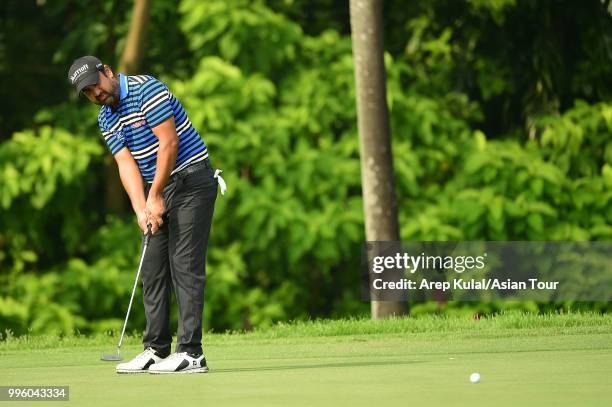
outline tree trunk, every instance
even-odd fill
[[[119,71],[128,75],[139,74],[140,65],[145,51],[146,37],[150,14],[150,0],[135,0],[131,22],[125,47],[119,65]]]
[[[135,0],[127,39],[117,71],[129,75],[135,74],[139,73],[140,65],[145,52],[146,34],[148,26],[150,13],[150,0]],[[130,206],[126,195],[123,190],[117,167],[113,159],[106,160],[106,207],[109,211],[123,214],[129,211]]]
[[[362,186],[364,205],[366,241],[399,241],[398,211],[394,188],[394,179],[387,103],[386,98],[386,77],[384,63],[383,30],[382,21],[382,0],[350,0],[350,14],[356,87],[359,138],[360,139]],[[377,319],[404,314],[408,311],[406,302],[384,301],[371,301],[372,318]]]

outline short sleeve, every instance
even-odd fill
[[[111,131],[108,129],[102,116],[98,116],[98,121],[99,127],[106,144],[112,155],[115,155],[125,147],[125,138],[122,136],[121,131]]]
[[[161,123],[173,115],[173,110],[171,102],[171,95],[166,85],[153,77],[142,85],[141,92],[141,110],[150,128],[153,128]]]

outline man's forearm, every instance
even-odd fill
[[[178,151],[178,141],[172,140],[160,142],[159,148],[157,154],[156,171],[152,185],[149,193],[155,196],[161,196],[170,174],[174,168]]]
[[[144,192],[144,184],[139,170],[135,162],[132,162],[132,165],[123,165],[119,166],[119,172],[121,181],[124,188],[130,199],[134,212],[137,215],[146,208],[146,202]]]

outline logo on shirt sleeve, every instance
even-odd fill
[[[125,138],[124,134],[122,130],[115,130],[114,132],[113,130],[113,135],[116,139],[122,143],[124,143]]]

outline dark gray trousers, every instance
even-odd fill
[[[203,167],[201,162],[197,170],[188,173],[184,170],[172,177],[163,192],[166,210],[163,216],[164,223],[156,234],[152,236],[142,265],[143,299],[147,322],[143,340],[144,348],[151,347],[165,354],[171,351],[172,334],[169,326],[170,296],[173,285],[179,308],[179,320],[178,324],[176,352],[202,353],[202,320],[204,307],[205,271],[205,261],[218,184],[214,176],[214,169]],[[151,187],[145,182],[145,197]]]

